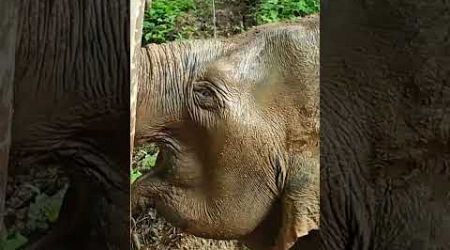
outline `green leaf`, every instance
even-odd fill
[[[18,232],[14,232],[16,233],[12,233],[5,238],[7,239],[2,239],[2,241],[0,241],[0,250],[16,250],[20,248],[25,245],[28,241],[28,239]]]
[[[63,200],[66,191],[69,185],[66,186],[53,195],[49,196],[47,194],[43,193],[38,194],[35,198],[35,202],[31,203],[28,211],[28,215],[27,228],[32,231],[38,229],[46,229],[49,227],[49,223],[53,223],[57,220]]]
[[[157,155],[156,154],[154,155],[148,155],[148,156],[144,158],[143,163],[144,163],[143,166],[145,169],[149,169],[153,167],[154,167],[154,166],[156,162]]]
[[[142,174],[139,170],[135,169],[133,169],[131,173],[131,178],[130,176],[131,183],[134,183],[136,179],[140,177]]]
[[[146,41],[150,41],[152,37],[152,33],[148,33],[144,35]]]

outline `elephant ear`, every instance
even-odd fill
[[[281,199],[281,227],[276,240],[274,250],[286,250],[290,248],[298,242],[300,238],[319,228],[319,221],[320,207],[319,203],[320,181],[318,159],[305,159],[300,157],[293,160],[284,188]]]

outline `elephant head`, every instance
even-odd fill
[[[287,250],[299,238],[318,228],[319,210],[319,153],[318,148],[319,130],[319,21],[317,15],[291,23],[262,26],[236,37],[221,41],[213,40],[178,42],[161,45],[151,45],[141,50],[140,72],[136,120],[136,142],[151,141],[159,144],[160,152],[154,169],[137,180],[132,187],[133,202],[143,196],[152,198],[159,212],[173,224],[194,235],[220,239],[242,239],[248,246],[263,249],[273,247]]]

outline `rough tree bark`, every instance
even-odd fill
[[[2,231],[4,233],[3,217],[5,202],[5,195],[7,179],[8,162],[11,139],[11,133],[12,113],[13,109],[12,105],[13,101],[13,86],[15,55],[16,26],[17,22],[16,13],[16,1],[11,0],[0,1],[0,59],[1,57],[0,66],[0,236]]]
[[[142,35],[143,23],[145,8],[150,8],[152,0],[130,0],[130,171],[132,171],[132,160],[134,145],[135,128],[136,120],[136,104],[137,100],[138,80],[138,74],[139,50],[141,47]],[[141,249],[140,243],[135,241],[133,242],[137,245],[134,248]],[[134,234],[130,237],[134,240]]]
[[[151,4],[151,0],[131,0],[130,15],[130,52],[130,95],[130,157],[132,157],[134,142],[135,126],[137,93],[138,65],[137,66],[139,51],[141,45],[142,29],[145,6],[149,7]]]

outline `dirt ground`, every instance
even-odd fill
[[[202,249],[209,250],[246,250],[247,248],[237,241],[224,241],[205,239],[182,233],[177,229],[168,224],[163,218],[159,216],[155,209],[148,207],[146,212],[142,213],[136,218],[132,218],[132,233],[133,249],[150,250],[193,250],[197,249],[202,250]]]

